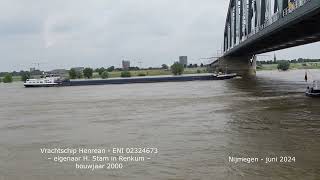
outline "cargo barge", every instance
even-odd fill
[[[169,82],[176,82],[195,81],[216,80],[220,80],[231,79],[237,76],[237,74],[225,74],[221,75],[211,74],[192,74],[192,75],[170,76],[153,76],[141,77],[121,78],[99,79],[74,80],[60,80],[58,86],[79,86],[98,85],[119,84],[124,84],[143,83],[148,83]],[[31,87],[35,87],[37,86],[33,86]]]

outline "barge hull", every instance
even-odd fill
[[[171,82],[176,82],[197,81],[219,80],[233,79],[232,78],[236,77],[236,74],[233,74],[220,76],[212,74],[203,74],[201,75],[192,75],[172,76],[168,76],[146,77],[140,77],[124,78],[102,79],[77,80],[63,81],[56,85],[41,85],[37,84],[25,85],[25,87],[42,87],[63,86],[80,86],[99,85],[103,85],[120,84],[124,84],[145,83],[150,83]]]
[[[45,85],[23,85],[27,88],[31,88],[42,87],[54,87],[63,86],[63,84],[48,85],[43,84]]]

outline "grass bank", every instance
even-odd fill
[[[320,69],[320,62],[313,62],[311,63],[290,63],[290,68],[291,70],[298,69]],[[270,70],[278,70],[277,68],[278,64],[262,64],[264,65],[257,66],[257,71]]]
[[[158,69],[156,70],[142,70],[130,71],[132,77],[136,77],[140,75],[138,74],[144,74],[147,76],[151,76],[168,75],[172,75],[172,73],[170,70]],[[200,73],[205,73],[207,72],[206,68],[202,68],[200,67],[198,68],[185,68],[183,75],[184,74],[197,74],[199,69]],[[123,71],[112,71],[114,72],[109,72],[109,78],[112,78],[121,77],[121,72]],[[100,78],[99,74],[95,72],[93,75],[93,78]]]

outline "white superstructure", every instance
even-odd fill
[[[61,82],[61,81],[59,76],[51,75],[46,75],[45,77],[38,79],[27,79],[25,83],[24,84],[25,87],[41,87],[56,86],[62,83]]]

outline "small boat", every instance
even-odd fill
[[[60,86],[62,83],[60,76],[54,75],[45,75],[38,79],[28,79],[24,82],[24,86],[27,87],[45,87]]]
[[[236,73],[233,73],[229,74],[220,74],[216,75],[216,77],[218,80],[222,80],[231,79],[237,77],[237,74]]]
[[[311,97],[320,97],[320,81],[313,81],[312,87],[307,86],[309,87],[307,87],[307,91],[305,92],[306,96]]]
[[[218,80],[223,80],[232,79],[237,77],[239,76],[235,73],[228,73],[228,66],[226,65],[224,73],[220,72],[217,74],[216,73],[215,79]]]

